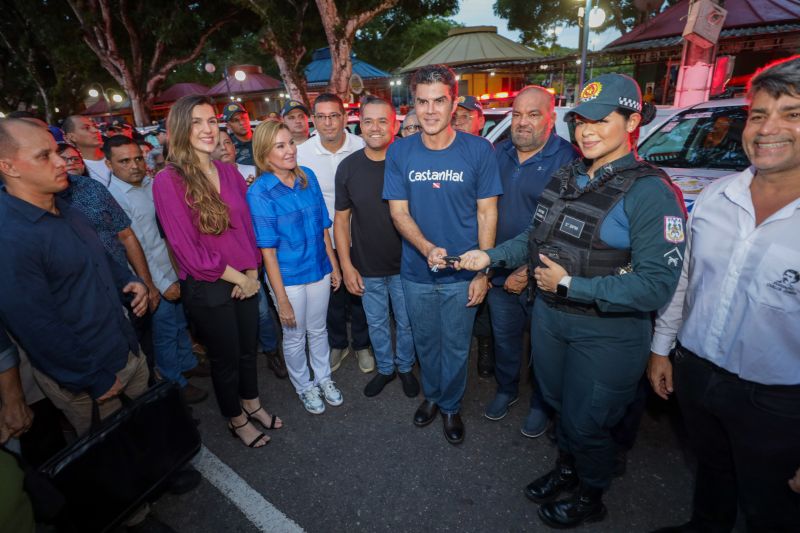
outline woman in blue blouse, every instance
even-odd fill
[[[262,253],[271,294],[277,309],[283,332],[283,351],[290,379],[306,410],[313,414],[319,414],[326,410],[322,398],[330,405],[340,406],[344,398],[331,379],[326,317],[331,285],[337,291],[341,283],[340,269],[327,230],[331,223],[317,179],[311,170],[297,165],[295,144],[287,127],[279,122],[269,121],[257,126],[253,138],[253,151],[256,165],[262,172],[247,194],[256,235],[256,242]],[[309,360],[315,376],[311,381],[305,350],[307,339],[309,347]]]

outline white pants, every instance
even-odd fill
[[[302,394],[320,383],[330,379],[330,351],[326,323],[327,311],[330,294],[330,274],[316,282],[300,285],[285,286],[285,291],[295,314],[296,326],[291,328],[282,324],[283,340],[282,345],[289,377],[297,393]],[[306,356],[306,337],[309,345],[309,361],[314,374],[314,380],[310,380],[310,374]],[[279,314],[281,309],[270,286],[270,292]]]

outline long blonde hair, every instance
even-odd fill
[[[169,152],[167,160],[170,165],[182,177],[186,187],[185,201],[195,215],[195,223],[201,233],[219,235],[225,232],[230,226],[230,216],[228,206],[223,201],[213,185],[206,177],[200,166],[200,161],[191,144],[192,112],[196,106],[207,105],[214,109],[212,99],[202,95],[190,95],[178,99],[170,109],[167,119],[167,128]]]
[[[259,171],[274,172],[274,169],[268,160],[269,154],[277,143],[277,135],[280,130],[284,130],[291,133],[287,126],[281,122],[273,121],[264,121],[254,131],[252,140],[253,156],[257,167]],[[308,183],[307,177],[299,165],[289,172],[300,182],[301,188],[305,188]]]

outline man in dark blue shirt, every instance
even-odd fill
[[[101,412],[112,407],[105,402],[122,392],[134,377],[138,383],[143,374],[146,388],[147,367],[139,363],[139,350],[134,333],[123,313],[120,291],[133,296],[132,307],[135,313],[143,315],[147,306],[147,289],[131,272],[109,258],[88,220],[55,195],[69,185],[64,163],[56,153],[55,142],[46,130],[19,120],[7,119],[0,122],[0,174],[6,187],[0,194],[0,292],[0,319],[28,353],[41,388],[65,414],[79,433],[88,428],[91,414],[91,398],[101,402]],[[50,396],[54,389],[40,382],[41,375],[59,388],[57,399]]]
[[[522,90],[514,101],[512,114],[511,139],[497,146],[496,153],[504,194],[498,201],[497,244],[518,236],[530,223],[540,195],[554,172],[577,157],[577,151],[569,142],[556,135],[553,128],[555,117],[553,96],[542,87],[531,86]],[[494,334],[496,394],[485,410],[485,417],[491,420],[500,420],[508,413],[509,407],[518,400],[523,332],[531,327],[526,287],[528,282],[527,267],[523,266],[513,272],[508,269],[495,269],[491,279],[492,286],[487,297]],[[538,387],[534,384],[529,413],[521,431],[527,437],[538,437],[546,430],[548,419]]]

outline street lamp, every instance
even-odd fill
[[[592,0],[585,0],[585,6],[579,9],[579,21],[582,16],[580,49],[581,53],[579,73],[579,91],[583,87],[585,80],[587,55],[590,29],[601,26],[605,20],[605,11],[596,6],[592,7]]]
[[[229,81],[230,74],[229,73],[229,65],[226,64],[224,68],[223,75],[226,85],[228,95],[230,100],[234,101],[235,99],[232,94],[232,93]],[[233,76],[237,81],[242,82],[247,78],[247,73],[241,70],[238,70],[234,72]],[[216,67],[212,62],[208,62],[204,65],[204,69],[210,74],[212,74],[216,71]]]
[[[93,82],[89,84],[88,95],[93,98],[99,98],[101,95],[107,106],[109,116],[111,113],[111,101],[118,104],[123,101],[122,95],[115,93],[111,93],[98,82]],[[109,94],[111,95],[109,99]]]

